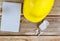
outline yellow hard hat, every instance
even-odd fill
[[[54,0],[24,0],[23,9],[23,13],[25,18],[31,22],[36,22],[34,23],[39,22],[40,22],[48,15],[51,10],[54,3]]]

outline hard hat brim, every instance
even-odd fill
[[[26,13],[25,15],[24,13],[24,17],[31,22],[38,23],[36,22],[40,22],[48,15],[45,15],[41,17],[38,18],[30,15],[31,14]]]

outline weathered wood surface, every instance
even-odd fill
[[[17,3],[22,2],[24,1],[22,0],[0,0],[0,1],[5,2],[19,2]]]
[[[60,0],[55,0],[55,3],[53,8],[52,11],[50,13],[45,19],[48,20],[50,24],[46,30],[42,31],[42,34],[41,35],[60,35]],[[20,32],[17,33],[13,33],[13,32],[2,32],[2,31],[0,31],[0,35],[37,35],[35,31],[38,27],[37,25],[38,23],[32,23],[26,20],[22,15],[21,20],[20,22],[22,23],[20,25],[22,25],[20,26]],[[3,14],[0,12],[0,22],[1,22],[1,15]],[[0,2],[0,8],[2,6]],[[1,10],[0,10],[1,11]]]
[[[27,20],[22,17],[21,20],[20,28],[20,32],[15,33],[11,32],[4,32],[0,31],[0,35],[35,35],[35,31],[37,28],[37,24],[28,22]],[[0,17],[0,19],[1,19],[1,18]],[[0,21],[0,23],[1,23],[1,22]]]
[[[49,21],[50,25],[46,28],[48,29],[45,29],[43,32],[42,30],[43,34],[40,35],[60,35],[60,16],[58,17],[49,17],[45,18]]]
[[[45,18],[49,21],[50,24],[46,30],[42,31],[44,33],[40,35],[60,35],[60,0],[55,0],[55,2],[54,6],[52,10],[48,16],[48,17]]]
[[[51,10],[50,15],[60,15],[60,0],[55,0],[55,1],[52,11]]]
[[[0,41],[60,41],[60,36],[0,36]]]

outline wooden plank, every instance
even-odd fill
[[[60,0],[55,0],[55,3],[53,8],[49,15],[60,15]],[[23,2],[23,0],[6,0],[4,1],[13,2]],[[1,6],[2,2],[0,0],[0,8],[1,8]],[[0,14],[1,16],[1,12]],[[1,10],[1,9],[0,9],[0,10]]]
[[[2,2],[0,2],[0,11],[1,13],[2,6]]]
[[[23,17],[21,17],[21,22],[20,26],[21,24],[20,28],[20,32],[16,33],[10,32],[2,32],[1,30],[0,35],[38,35],[35,33],[37,32],[35,32],[39,25],[36,25],[39,23],[32,23],[27,20]],[[41,32],[44,32],[40,35],[60,35],[60,16],[58,17],[54,16],[56,17],[50,17],[52,16],[46,18],[46,21],[47,19],[49,23],[50,23],[47,29]],[[6,33],[7,33],[8,34],[6,34]]]
[[[3,2],[18,2],[19,3],[24,1],[22,0],[3,0]]]
[[[0,41],[60,41],[60,36],[0,36]]]
[[[1,0],[0,1],[0,15],[2,15],[2,4]]]
[[[32,23],[28,21],[23,17],[21,17],[21,21],[20,28],[20,32],[15,33],[11,32],[6,32],[0,31],[0,35],[36,35],[35,32],[35,31],[37,28],[37,24],[36,23]],[[0,21],[0,25],[1,25],[1,21]],[[0,19],[1,20],[1,17]],[[0,27],[1,29],[1,26]]]
[[[55,0],[55,2],[52,10],[49,15],[60,15],[60,0]]]
[[[58,17],[47,17],[46,20],[48,20],[49,24],[50,25],[46,28],[48,29],[46,29],[43,31],[41,32],[44,32],[40,35],[60,35],[60,16]]]
[[[60,15],[60,0],[55,0],[55,2],[53,8],[49,14],[50,15]],[[4,1],[13,2],[23,2],[23,0],[6,0]],[[0,2],[0,4],[1,4],[1,3]],[[0,13],[0,15],[1,15],[1,14]]]
[[[1,0],[0,0],[1,3],[3,1]]]

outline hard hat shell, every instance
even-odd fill
[[[40,22],[48,15],[52,8],[54,3],[54,0],[24,0],[23,9],[23,13],[25,18],[31,22],[36,22],[34,23],[39,22]]]

